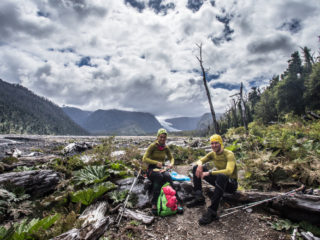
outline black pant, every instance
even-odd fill
[[[169,173],[165,171],[166,172],[153,171],[153,169],[148,169],[147,176],[148,174],[148,178],[152,183],[152,195],[151,204],[153,205],[157,205],[157,201],[161,190],[161,187],[167,182],[169,182],[172,188],[174,189],[173,183],[171,177]]]
[[[209,183],[215,187],[213,194],[211,198],[211,204],[210,208],[215,211],[217,211],[219,206],[219,204],[224,192],[232,193],[236,191],[238,186],[237,180],[229,178],[228,176],[223,174],[219,174],[215,175],[209,174],[210,175],[203,178]],[[202,195],[202,183],[201,178],[198,178],[195,174],[198,166],[196,164],[193,169],[193,177],[194,189],[196,196],[197,197],[203,196]],[[208,171],[206,167],[202,167],[204,172]]]

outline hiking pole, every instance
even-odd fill
[[[141,172],[141,168],[140,168],[138,173],[132,184],[130,189],[126,198],[122,209],[118,215],[116,219],[117,222],[118,220],[117,227],[118,227],[120,223],[124,212],[126,208],[126,206],[128,202],[130,196],[130,192],[131,193],[133,188],[137,181]]]
[[[252,203],[246,204],[239,206],[231,208],[226,209],[226,211],[230,211],[232,212],[227,213],[223,214],[219,217],[225,217],[234,213],[238,212],[238,211],[247,209],[261,204],[267,202],[277,199],[290,194],[303,190],[305,187],[303,184],[302,186],[298,188],[280,195],[278,196],[273,197],[268,199],[257,201]],[[234,210],[232,211],[230,210]]]

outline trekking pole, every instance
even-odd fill
[[[132,184],[130,189],[126,198],[122,209],[119,213],[116,219],[116,221],[118,221],[117,225],[118,227],[120,223],[124,212],[126,208],[126,206],[128,202],[130,195],[130,194],[132,191],[132,190],[138,179],[140,174],[141,174],[141,168],[140,168],[138,173]]]
[[[303,184],[302,186],[298,188],[291,191],[285,193],[279,196],[277,196],[267,199],[259,201],[254,202],[252,203],[246,204],[239,206],[231,208],[225,209],[227,211],[231,211],[231,212],[226,213],[221,215],[220,218],[223,217],[225,217],[234,213],[238,212],[238,211],[247,209],[261,204],[267,202],[277,199],[290,194],[303,190],[305,187]],[[232,211],[230,210],[234,210]]]

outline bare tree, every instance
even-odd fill
[[[242,123],[243,121],[243,126],[244,126],[246,131],[248,131],[248,126],[246,114],[246,107],[245,102],[243,98],[243,84],[241,81],[240,92],[235,94],[229,97],[231,97],[238,96],[238,100],[239,106],[241,117]],[[236,109],[236,103],[234,99],[231,100],[233,100],[235,109]]]
[[[202,72],[203,77],[203,81],[205,88],[208,99],[208,100],[210,107],[212,117],[213,121],[213,125],[214,131],[215,133],[219,134],[218,124],[217,123],[214,109],[212,103],[211,97],[208,86],[207,87],[206,72],[203,65],[202,54],[202,42],[199,46],[199,44],[196,44],[199,49],[200,54],[199,58],[197,55],[196,57],[198,60],[199,61]]]

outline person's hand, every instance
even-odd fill
[[[201,176],[202,179],[207,176],[209,176],[210,173],[208,172],[203,172]]]
[[[162,166],[163,166],[161,162],[158,162],[157,165],[158,168],[162,168]]]
[[[172,163],[171,165],[170,163],[167,168],[170,169],[174,168],[173,167]]]
[[[202,176],[203,168],[203,166],[202,165],[198,165],[195,175],[199,178]]]

